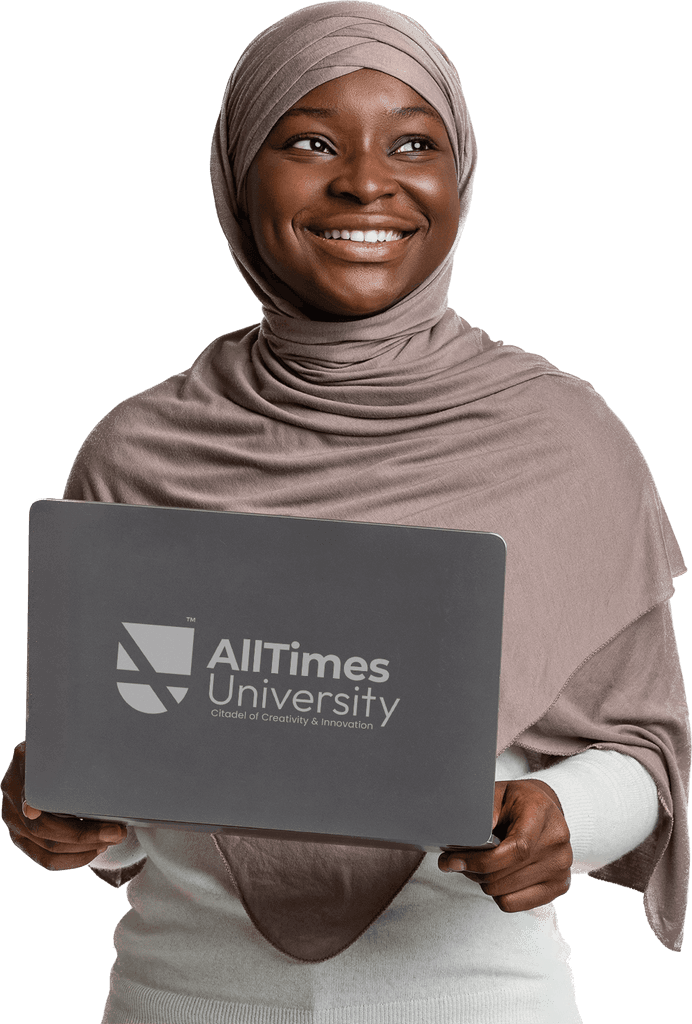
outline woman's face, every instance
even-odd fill
[[[307,313],[321,319],[361,318],[387,309],[422,283],[449,253],[456,236],[460,209],[453,151],[444,124],[435,110],[402,81],[378,71],[363,69],[317,87],[297,102],[275,125],[251,165],[247,181],[248,218],[262,261],[305,302]]]

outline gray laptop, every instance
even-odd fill
[[[38,501],[31,509],[26,799],[32,805],[54,813],[143,824],[426,849],[486,845],[491,839],[505,554],[505,543],[497,534],[301,518],[69,501]]]

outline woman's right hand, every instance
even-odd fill
[[[87,864],[111,845],[121,842],[126,836],[126,829],[124,825],[74,817],[60,817],[31,807],[24,801],[24,773],[25,745],[22,741],[15,749],[12,761],[2,782],[3,801],[2,816],[9,829],[12,840],[26,855],[48,870],[62,870],[80,867]]]

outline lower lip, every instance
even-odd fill
[[[324,250],[330,254],[349,261],[379,261],[397,256],[416,233],[415,231],[396,240],[377,242],[361,242],[344,239],[328,239],[306,229],[306,234]]]

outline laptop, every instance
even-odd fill
[[[32,805],[52,813],[146,825],[431,850],[491,845],[505,557],[505,541],[492,533],[240,513],[48,500],[33,504],[30,516],[29,644],[25,799]]]

